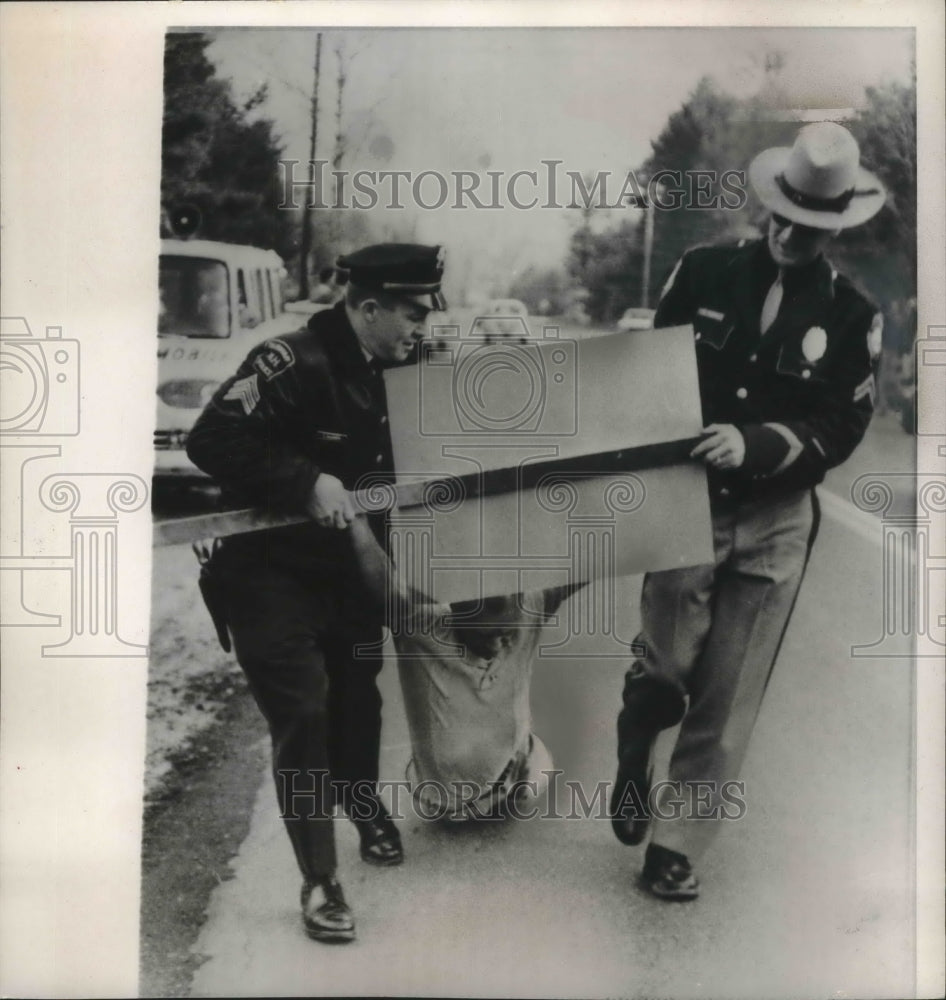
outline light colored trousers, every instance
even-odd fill
[[[803,490],[783,497],[745,503],[733,509],[713,511],[715,564],[649,574],[644,581],[641,606],[642,627],[639,640],[648,650],[641,663],[645,672],[672,684],[689,699],[669,765],[668,781],[655,796],[652,842],[694,858],[702,854],[726,817],[735,818],[741,811],[732,799],[740,794],[731,785],[729,798],[722,794],[725,782],[737,780],[762,700],[802,579],[817,522],[813,491]],[[745,790],[745,809],[751,809],[751,789]]]

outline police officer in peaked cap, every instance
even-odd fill
[[[823,252],[838,231],[866,222],[885,204],[881,182],[860,165],[858,144],[845,128],[829,121],[803,126],[791,147],[765,149],[749,165],[750,182],[770,213],[766,237],[754,243],[692,249],[678,262],[662,291],[654,326],[693,325],[705,434],[691,455],[708,467],[715,563],[647,575],[642,589],[640,639],[647,653],[627,671],[618,723],[618,771],[610,803],[613,831],[626,844],[640,844],[651,831],[642,877],[644,887],[661,899],[690,900],[700,892],[694,866],[724,819],[740,814],[736,779],[800,584],[818,523],[815,487],[832,467],[844,461],[861,441],[873,413],[874,364],[881,347],[881,317],[874,305],[829,263]],[[669,766],[669,783],[653,784],[653,749],[659,730],[682,723]]]
[[[370,245],[337,261],[349,276],[344,300],[312,317],[303,330],[257,345],[210,401],[189,436],[186,451],[195,464],[219,482],[226,505],[309,516],[308,523],[221,539],[205,572],[238,659],[272,736],[274,778],[281,812],[303,878],[302,919],[308,936],[327,943],[354,939],[354,921],[338,880],[332,813],[337,801],[357,827],[363,861],[377,865],[397,865],[404,859],[399,833],[377,795],[381,709],[376,677],[382,665],[382,609],[368,599],[360,578],[362,554],[373,549],[379,566],[387,563],[383,517],[358,514],[351,493],[369,483],[393,483],[393,460],[382,369],[405,362],[424,333],[429,312],[446,307],[440,291],[444,260],[442,248],[407,244]]]

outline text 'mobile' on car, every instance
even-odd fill
[[[296,312],[286,311],[281,285],[286,273],[283,262],[275,251],[205,240],[161,240],[159,283],[157,420],[154,438],[156,479],[206,480],[206,476],[191,463],[184,450],[188,434],[198,416],[221,383],[234,373],[252,345],[297,330],[305,320]]]

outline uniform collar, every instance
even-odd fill
[[[792,295],[801,289],[812,289],[827,297],[833,297],[833,281],[834,269],[822,253],[810,263],[799,268],[787,268],[782,270],[783,284],[786,294]],[[772,258],[768,248],[767,240],[763,238],[749,245],[746,261],[753,270],[756,279],[765,283],[762,297],[779,274],[779,269]]]
[[[784,295],[778,315],[765,334],[765,344],[778,343],[794,331],[823,323],[823,312],[834,296],[834,269],[824,256],[820,256],[802,268],[784,269],[783,274]],[[746,255],[734,262],[738,272],[733,283],[736,309],[746,329],[758,330],[762,306],[767,292],[780,272],[768,250],[767,241],[763,238],[749,247]]]
[[[329,335],[323,338],[324,348],[335,362],[350,372],[361,376],[378,374],[381,369],[381,364],[363,349],[350,323],[346,312],[344,300],[340,300],[329,310],[318,313],[309,319],[308,325],[310,330],[318,330],[325,321],[326,312],[328,313],[327,321],[330,326]]]
[[[814,293],[824,299],[833,299],[833,283],[832,279],[833,269],[830,264],[823,255],[819,255],[814,261],[800,268],[790,268],[782,271],[784,293],[791,298],[801,294]],[[763,245],[767,256],[769,256],[767,246]]]

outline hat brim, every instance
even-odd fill
[[[386,290],[386,294],[392,295],[403,300],[414,303],[432,311],[445,311],[447,308],[447,303],[444,296],[440,291],[430,292],[419,292],[415,293],[405,290]]]
[[[791,151],[790,147],[773,147],[758,154],[749,165],[748,172],[750,183],[764,206],[773,212],[800,224],[814,228],[829,230],[852,228],[869,220],[884,206],[886,194],[879,177],[859,166],[855,187],[855,191],[872,191],[873,193],[855,196],[843,211],[814,210],[798,206],[783,193],[776,180],[786,167]]]
[[[431,311],[446,311],[448,307],[445,297],[440,290],[433,291],[426,289],[413,289],[409,287],[386,288],[352,284],[352,287],[357,287],[369,294],[373,292],[386,296],[401,300],[402,302],[415,304]]]

